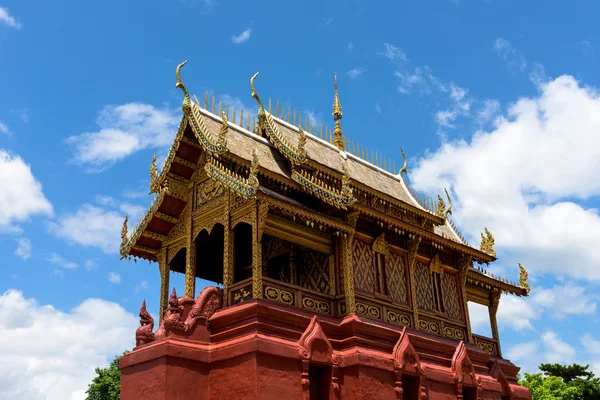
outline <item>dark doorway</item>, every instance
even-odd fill
[[[477,400],[477,389],[473,387],[464,387],[463,390],[463,399],[466,400]]]
[[[246,223],[240,223],[235,226],[233,234],[234,258],[234,282],[238,282],[250,278],[252,275],[252,226]]]
[[[326,366],[325,367],[317,366],[311,366],[309,369],[309,378],[310,384],[309,388],[310,392],[310,400],[329,400],[329,395],[331,383],[331,368]]]
[[[215,224],[210,234],[206,230],[202,230],[195,240],[196,250],[196,255],[195,259],[196,265],[196,277],[219,284],[223,284],[223,267],[224,245],[224,228],[222,224]]]
[[[419,400],[420,379],[417,377],[403,375],[402,378],[403,400]]]

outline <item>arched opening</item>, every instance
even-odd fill
[[[252,273],[252,226],[246,223],[238,223],[233,230],[233,253],[234,275],[234,282],[242,281],[251,277]]]
[[[224,246],[224,226],[221,224],[215,224],[212,229],[210,235],[207,230],[202,230],[198,235],[195,241],[195,252],[196,278],[200,279],[199,285],[203,287],[216,284],[218,285],[223,283],[223,268]]]
[[[309,399],[313,400],[330,399],[330,391],[332,375],[332,368],[328,365],[313,364],[311,361],[308,373],[309,373]]]
[[[466,400],[477,400],[477,388],[473,387],[464,387],[463,390],[463,399]]]
[[[420,383],[420,379],[419,377],[407,375],[403,374],[401,379],[403,392],[403,400],[418,400],[419,396]]]

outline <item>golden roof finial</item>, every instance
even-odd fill
[[[403,158],[404,162],[402,167],[399,173],[400,177],[401,176],[403,172],[404,173],[408,175],[407,170],[407,160],[404,152],[401,146],[401,148],[400,148]]]
[[[182,104],[182,108],[185,114],[191,107],[191,100],[190,96],[181,79],[180,74],[180,69],[188,62],[186,59],[185,61],[178,65],[176,69],[176,80],[177,78],[176,88],[180,88],[183,92],[184,96],[184,100]]]
[[[518,264],[520,271],[520,277],[519,286],[525,289],[527,294],[529,294],[530,290],[530,286],[527,282],[528,278],[528,274],[526,270],[522,265],[523,264],[519,263]]]
[[[495,257],[496,256],[496,252],[493,248],[494,244],[495,244],[495,240],[493,236],[486,226],[485,231],[485,237],[483,232],[482,234],[481,232],[481,239],[480,250],[485,253],[491,255]]]
[[[452,215],[452,202],[449,194],[446,188],[444,189],[448,199],[449,204],[447,209],[444,212],[443,218],[447,218],[448,215]]]
[[[332,115],[333,115],[335,123],[333,144],[339,149],[343,151],[345,147],[344,144],[343,134],[340,121],[343,115],[338,93],[337,75],[334,71],[334,88],[335,92],[334,96],[333,111]]]

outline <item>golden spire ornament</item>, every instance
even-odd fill
[[[333,143],[338,149],[343,151],[345,146],[344,145],[343,133],[341,127],[341,123],[340,121],[343,115],[338,93],[337,75],[338,74],[334,73],[334,86],[335,92],[334,96],[333,111],[332,115],[333,115],[335,123]]]
[[[523,264],[519,263],[518,264],[520,271],[520,275],[519,286],[525,289],[527,294],[529,294],[530,290],[530,286],[527,281],[528,279],[528,274],[526,270],[522,265]]]
[[[122,240],[120,248],[121,247],[122,248],[126,246],[127,245],[128,227],[128,215],[127,213],[122,227],[121,234],[121,238]]]
[[[485,231],[485,237],[483,232],[482,234],[481,232],[481,239],[480,250],[485,253],[495,257],[496,256],[496,252],[493,248],[494,244],[495,244],[495,240],[493,236],[486,226]]]
[[[156,161],[156,152],[153,156],[153,157],[150,169],[150,194],[157,192],[158,176]]]

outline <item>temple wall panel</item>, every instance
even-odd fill
[[[417,304],[420,309],[426,310],[432,312],[435,310],[434,291],[432,280],[431,281],[429,266],[420,261],[416,261],[414,270],[415,272],[416,290]]]
[[[390,297],[393,302],[401,304],[408,304],[408,298],[406,274],[406,270],[404,258],[400,255],[390,251],[390,256],[386,260],[386,274],[389,290]]]
[[[240,356],[213,363],[209,379],[209,392],[211,400],[242,399],[254,400],[259,399],[256,382],[258,378],[257,353],[251,353]]]
[[[370,293],[373,293],[375,288],[375,282],[374,259],[373,251],[371,245],[361,240],[355,239],[352,246],[352,259],[354,271],[355,287],[360,290]]]
[[[302,391],[301,378],[301,363],[300,359],[294,359],[278,357],[274,355],[262,354],[257,355],[257,380],[256,384],[258,393],[258,398],[262,400],[282,400],[290,397],[290,394],[296,394],[295,398],[299,398]],[[231,398],[246,399],[239,395]]]
[[[464,321],[463,316],[461,303],[459,293],[459,283],[457,274],[445,272],[441,281],[443,304],[444,302],[444,308],[447,316],[451,319],[459,321]]]
[[[297,250],[296,260],[298,269],[299,285],[304,288],[322,293],[329,293],[330,289],[329,277],[330,273],[329,262],[329,255],[313,250],[305,248],[301,248]]]

